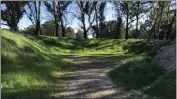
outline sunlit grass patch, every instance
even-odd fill
[[[21,97],[23,98],[28,96],[31,97],[39,97],[41,98],[49,96],[52,92],[53,87],[55,87],[56,82],[55,82],[57,78],[62,76],[68,73],[71,73],[80,68],[83,64],[88,63],[92,60],[96,59],[101,60],[104,62],[114,62],[117,64],[117,68],[116,68],[109,73],[110,76],[115,83],[120,83],[127,89],[139,89],[144,86],[148,85],[157,79],[161,75],[163,75],[165,71],[156,65],[158,64],[151,63],[147,56],[149,51],[152,47],[152,42],[145,40],[139,40],[131,39],[127,40],[123,39],[101,39],[81,40],[65,38],[54,37],[42,36],[32,36],[6,31],[1,32],[2,40],[1,38],[2,48],[1,54],[2,62],[2,77],[1,79],[3,87],[2,90],[2,94],[3,98],[17,98]],[[77,61],[77,57],[86,57],[90,60]],[[161,90],[169,91],[168,87]],[[167,84],[173,86],[173,83],[162,83]],[[158,85],[154,90],[159,89]],[[174,92],[174,89],[171,90]]]
[[[13,98],[24,97],[31,96],[30,95],[34,97],[38,92],[39,96],[35,96],[42,98],[42,97],[46,97],[48,93],[52,90],[47,89],[54,86],[56,78],[63,74],[65,72],[64,71],[61,67],[62,64],[64,64],[60,58],[56,61],[52,59],[53,56],[49,54],[48,49],[45,45],[40,44],[36,38],[32,37],[30,38],[22,34],[16,33],[12,33],[8,31],[5,31],[1,33],[2,39],[2,57],[2,79],[1,77],[2,85],[2,97],[5,98]],[[47,94],[45,90],[49,90],[47,92]],[[50,54],[54,54],[56,53],[52,53]]]

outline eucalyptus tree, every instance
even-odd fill
[[[11,30],[17,31],[18,29],[18,24],[21,18],[23,17],[24,13],[24,6],[25,6],[27,2],[23,1],[3,1],[1,2],[5,7],[6,8],[2,8],[1,11],[1,19],[7,23],[8,24],[5,24],[1,23],[1,24],[9,26]]]
[[[54,1],[50,2],[52,1],[44,1],[44,5],[46,6],[47,10],[52,16],[54,19],[55,27],[55,34],[52,34],[55,35],[56,33],[56,36],[60,35],[58,33],[59,24],[59,20],[57,12],[57,3]]]
[[[95,14],[92,18],[92,19],[91,21],[91,16],[93,13],[95,3],[88,1],[77,1],[77,5],[78,5],[80,11],[80,15],[79,16],[75,15],[77,18],[82,24],[82,26],[79,26],[83,29],[84,33],[84,38],[87,38],[87,35],[89,34],[87,34],[93,23],[95,18]],[[86,27],[86,21],[88,16],[88,19],[89,25],[90,26]]]
[[[170,39],[172,34],[171,31],[172,33],[172,27],[175,22],[176,14],[176,10],[177,9],[173,10],[173,14],[174,13],[168,28],[168,30],[167,34],[169,34],[167,37],[167,39]],[[176,25],[176,24],[175,23],[175,25]]]
[[[98,8],[99,6],[98,1],[94,1],[93,4],[94,2],[93,6],[94,5],[95,16],[96,26],[96,38],[99,38],[99,28],[98,17],[99,19],[98,12]]]
[[[132,5],[133,5],[131,10],[133,10],[133,13],[132,13],[135,18],[136,22],[136,26],[135,33],[134,32],[135,36],[136,39],[139,35],[138,34],[140,33],[139,28],[139,19],[143,17],[142,16],[149,12],[148,8],[149,9],[147,6],[149,6],[148,3],[148,1],[132,1]]]
[[[135,11],[133,9],[134,5],[133,7],[133,2],[131,1],[122,1],[120,4],[122,12],[125,17],[126,28],[125,29],[126,33],[125,34],[125,39],[128,39],[129,25],[134,21],[133,17],[134,19]]]
[[[105,21],[104,23],[105,19],[105,14],[104,16],[105,9],[107,2],[103,1],[95,1],[94,0],[93,5],[95,16],[95,21],[96,25],[92,26],[92,30],[93,28],[96,34],[96,38],[100,38],[100,34],[104,32],[103,31],[105,26]]]
[[[107,2],[101,2],[99,6],[99,18],[98,16],[99,20],[100,31],[102,34],[105,27],[105,23],[104,20],[105,22],[105,17],[104,13]]]
[[[64,14],[66,13],[67,7],[68,7],[70,3],[73,3],[70,1],[58,1],[57,11],[57,15],[59,19],[61,25],[62,31],[62,36],[65,37],[66,31],[65,23],[64,22],[65,18]]]
[[[155,1],[157,2],[153,2],[152,5],[151,4],[153,10],[151,15],[149,16],[150,18],[151,21],[152,19],[151,25],[152,27],[150,31],[149,30],[149,35],[148,39],[168,39],[171,32],[170,28],[171,29],[172,29],[171,26],[173,26],[174,21],[175,22],[173,18],[175,17],[176,11],[175,13],[176,9],[170,9],[172,8],[171,1]]]
[[[117,26],[116,30],[117,28],[117,34],[116,36],[118,39],[121,33],[122,25],[122,16],[123,18],[122,14],[121,3],[120,1],[113,1],[113,4],[116,12],[117,20]]]
[[[30,1],[26,4],[28,5],[28,9],[25,10],[25,12],[27,16],[32,23],[35,27],[36,28],[35,33],[35,35],[40,35],[41,33],[40,22],[41,24],[41,1]]]
[[[44,1],[44,3],[46,7],[48,12],[51,14],[55,21],[55,26],[56,30],[55,28],[56,36],[60,35],[58,33],[58,29],[60,23],[62,31],[62,36],[65,37],[66,32],[65,21],[64,23],[65,19],[65,18],[64,14],[66,13],[67,8],[71,2],[72,1]]]

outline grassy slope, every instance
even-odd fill
[[[1,36],[2,44],[2,56],[1,54],[2,62],[2,80],[3,88],[2,95],[3,97],[7,97],[22,96],[20,95],[26,96],[26,94],[37,97],[41,97],[41,95],[47,95],[43,97],[47,97],[51,87],[52,85],[53,87],[54,81],[58,76],[64,74],[63,70],[61,66],[62,64],[71,63],[75,63],[70,60],[63,58],[62,53],[63,54],[67,52],[67,50],[60,50],[60,48],[59,48],[55,50],[47,45],[42,44],[42,42],[33,37],[28,37],[17,33],[13,33],[7,31],[3,32],[2,32]],[[62,54],[61,55],[62,56],[57,56],[55,57],[53,56],[58,54]],[[53,38],[49,38],[47,39],[51,39]]]
[[[129,56],[124,59],[119,59],[123,63],[118,65],[118,67],[113,70],[109,73],[114,81],[121,81],[118,83],[124,83],[124,87],[128,89],[135,88],[139,88],[143,86],[151,83],[161,75],[165,72],[157,66],[157,65],[153,63],[149,63],[148,61],[144,62],[144,60],[148,60],[147,53],[152,47],[152,43],[145,40],[132,40],[134,39],[126,40],[107,39],[87,40],[77,40],[64,38],[50,37],[35,37],[24,35],[17,33],[12,33],[8,31],[1,32],[2,37],[2,81],[3,87],[2,96],[5,97],[21,96],[25,96],[38,97],[45,97],[49,96],[51,89],[54,85],[55,79],[65,73],[66,73],[66,68],[62,67],[65,64],[80,64],[74,62],[66,56],[73,55],[88,56],[93,57],[100,56],[105,60],[109,59],[107,57],[103,57],[106,54],[113,54],[123,56]],[[138,82],[139,78],[145,81]],[[127,83],[130,82],[130,78],[132,83]]]

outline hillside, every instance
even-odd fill
[[[55,96],[59,93],[55,93],[53,89],[57,87],[60,89],[59,85],[64,86],[66,85],[59,78],[70,73],[76,73],[79,67],[85,65],[84,69],[91,65],[104,66],[103,63],[107,66],[111,67],[107,73],[111,78],[115,85],[119,85],[119,82],[126,90],[130,90],[134,89],[139,90],[155,82],[158,78],[162,76],[162,80],[144,92],[145,93],[153,96],[160,97],[170,97],[174,98],[175,89],[174,85],[177,81],[174,81],[175,74],[174,70],[167,75],[165,70],[157,64],[150,61],[153,59],[148,55],[152,53],[151,50],[154,45],[152,41],[130,39],[126,40],[122,39],[97,39],[83,40],[64,38],[42,36],[38,37],[31,36],[13,32],[7,31],[2,31],[1,34],[2,52],[1,50],[2,68],[2,76],[1,80],[3,85],[2,96],[4,98],[17,98],[21,97],[26,98],[42,98],[46,97],[50,98]],[[163,90],[163,92],[159,91],[157,92],[154,90]],[[108,64],[106,63],[116,63],[114,64]],[[101,80],[102,83],[106,80]],[[95,73],[95,71],[91,71]],[[168,84],[168,86],[164,85]]]

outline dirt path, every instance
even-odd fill
[[[108,99],[108,96],[110,99],[117,98],[138,97],[146,97],[146,95],[142,95],[142,93],[138,91],[133,90],[128,92],[120,88],[116,88],[107,75],[107,73],[111,68],[115,66],[115,63],[110,61],[111,62],[105,62],[102,60],[85,57],[76,57],[75,56],[74,61],[78,61],[81,62],[85,61],[86,62],[82,64],[79,69],[78,69],[74,72],[66,76],[59,79],[61,81],[67,86],[63,87],[60,87],[56,88],[54,93],[53,96],[59,99],[62,98],[70,99],[87,98],[87,99],[94,98],[103,98]]]

